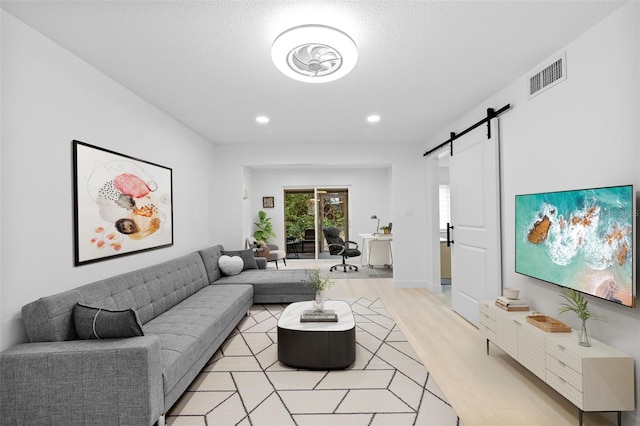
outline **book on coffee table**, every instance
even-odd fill
[[[337,322],[338,320],[335,310],[331,310],[327,309],[322,311],[316,311],[311,309],[309,310],[304,310],[300,316],[300,322]]]

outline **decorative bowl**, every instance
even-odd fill
[[[503,296],[507,298],[508,299],[518,299],[519,295],[519,289],[515,288],[504,288],[503,291]]]

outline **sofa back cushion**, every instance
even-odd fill
[[[222,245],[217,245],[198,251],[202,259],[210,284],[212,284],[219,279],[223,275],[219,267],[218,262],[223,253],[224,249]]]
[[[22,316],[31,342],[73,340],[78,338],[74,327],[72,314],[75,304],[79,303],[105,309],[114,310],[134,309],[143,325],[209,284],[202,259],[197,252],[185,256],[141,269],[111,277],[64,292],[38,299],[22,308]]]

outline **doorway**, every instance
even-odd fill
[[[330,227],[338,228],[343,239],[348,240],[348,188],[317,188],[289,189],[284,189],[284,216],[288,257],[318,259],[329,256],[329,251],[324,236],[323,229]]]

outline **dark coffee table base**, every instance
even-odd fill
[[[294,368],[317,369],[344,369],[354,363],[356,357],[355,348],[355,327],[344,331],[307,331],[291,330],[278,327],[278,360],[284,364]]]

